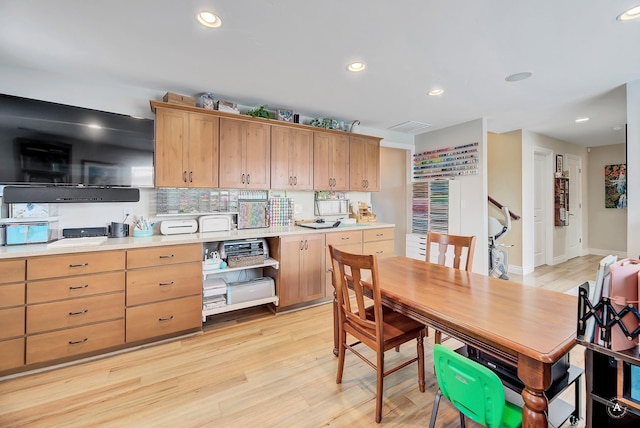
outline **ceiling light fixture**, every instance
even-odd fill
[[[91,124],[87,124],[88,127],[94,129],[101,129],[103,128],[99,125],[94,123],[89,123]]]
[[[617,20],[622,21],[627,21],[635,19],[640,18],[640,6],[636,6],[618,15]]]
[[[514,82],[523,80],[528,78],[532,76],[532,72],[520,72],[507,76],[504,81],[510,82]]]
[[[429,96],[438,96],[443,94],[444,92],[444,90],[440,88],[435,88],[437,89],[430,90],[428,93]]]
[[[347,66],[347,70],[353,72],[358,72],[363,71],[366,67],[366,65],[364,63],[360,62],[353,62]]]
[[[205,26],[211,28],[219,28],[222,24],[221,18],[211,12],[207,11],[202,11],[197,14],[197,18],[200,23]]]
[[[581,118],[576,118],[575,121],[577,123],[583,123],[588,121],[591,119],[588,117],[579,117]]]

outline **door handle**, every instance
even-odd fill
[[[186,184],[187,180],[187,171],[183,171],[183,180]]]
[[[245,184],[245,174],[242,174],[242,184]]]
[[[250,184],[250,174],[247,174],[247,184]]]
[[[193,182],[192,175],[193,177],[193,172],[191,171],[190,170],[189,177],[189,182]]]

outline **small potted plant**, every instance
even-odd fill
[[[253,117],[258,117],[263,118],[270,119],[271,117],[270,113],[266,110],[267,105],[263,105],[259,107],[248,111],[247,112],[246,114]]]

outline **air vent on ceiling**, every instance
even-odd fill
[[[408,121],[393,126],[387,129],[399,132],[402,132],[416,135],[427,129],[432,125],[428,124],[415,121]]]

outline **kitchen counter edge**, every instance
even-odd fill
[[[74,247],[66,246],[52,246],[53,242],[48,244],[32,244],[0,247],[0,260],[6,259],[86,252],[144,248],[220,241],[241,239],[262,238],[292,235],[345,232],[351,231],[395,227],[395,224],[383,223],[367,224],[316,230],[297,226],[278,226],[266,228],[236,230],[220,232],[212,232],[172,235],[155,235],[148,237],[106,238],[104,242],[93,245],[79,245]]]

